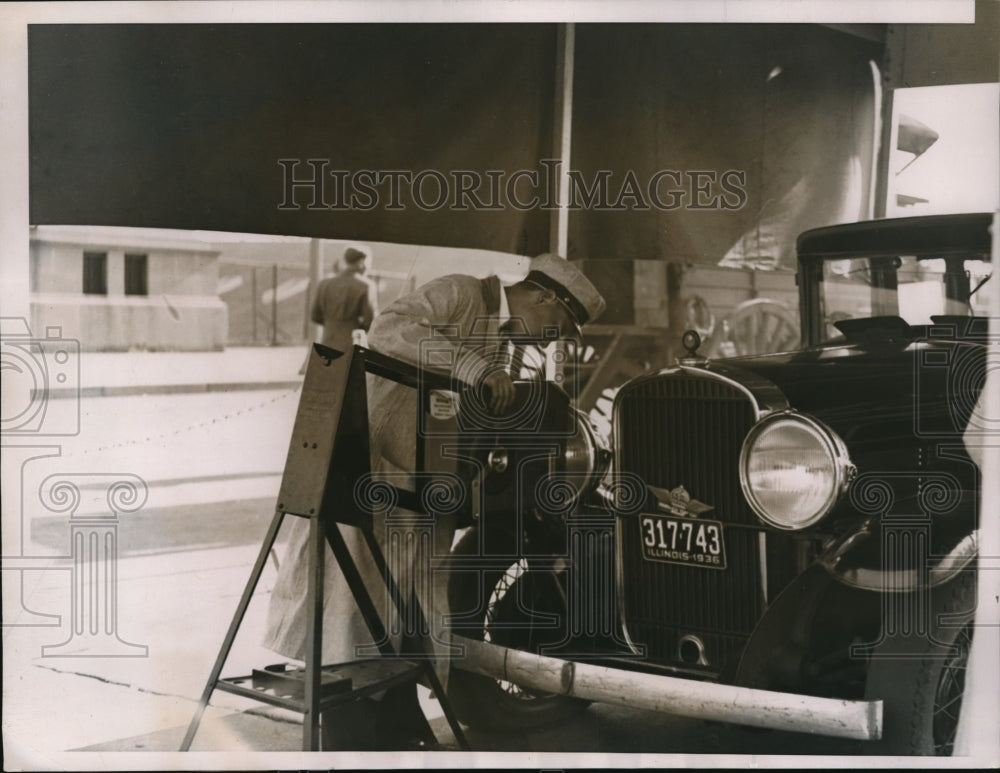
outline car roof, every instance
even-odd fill
[[[876,220],[830,226],[808,230],[800,234],[796,244],[799,257],[859,254],[899,254],[966,252],[983,252],[988,260],[991,248],[990,231],[993,213],[961,213]]]

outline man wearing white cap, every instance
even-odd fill
[[[599,317],[606,302],[590,281],[574,265],[555,255],[544,254],[532,260],[526,278],[505,287],[495,275],[484,279],[458,274],[439,277],[393,302],[373,320],[368,339],[370,349],[425,368],[441,370],[434,362],[453,362],[450,374],[470,384],[489,388],[491,412],[501,416],[512,406],[515,395],[514,382],[517,376],[498,366],[482,343],[493,341],[494,353],[501,339],[544,347],[557,338],[580,338],[581,326]],[[369,375],[368,393],[373,473],[391,477],[393,483],[413,490],[416,461],[416,400],[412,388]],[[406,748],[407,715],[419,710],[412,684],[405,690],[390,690],[383,699],[323,714],[324,744],[332,748]],[[306,627],[307,523],[298,518],[271,597],[266,645],[290,657],[302,657]],[[371,637],[342,575],[328,549],[323,630],[323,664],[356,660],[358,646],[371,645]],[[419,599],[431,624],[438,675],[446,685],[448,672],[446,636],[439,624],[448,611],[445,573],[434,572],[432,598]],[[438,565],[449,552],[456,528],[452,517],[437,516],[431,567]],[[381,577],[370,562],[359,562],[369,590],[375,595],[381,590]],[[392,570],[406,593],[411,566],[397,566]],[[362,539],[351,529],[343,533],[356,556]],[[430,350],[449,357],[427,362],[426,353]],[[374,523],[380,542],[385,533],[384,522]]]

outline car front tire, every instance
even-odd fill
[[[558,641],[563,634],[550,626],[534,627],[530,621],[532,614],[565,621],[564,605],[557,589],[556,578],[549,573],[528,570],[523,560],[512,559],[507,569],[482,569],[482,582],[470,582],[466,573],[453,574],[449,592],[452,613],[473,609],[484,609],[480,627],[458,631],[461,635],[517,649],[535,651],[539,644]],[[589,702],[560,695],[541,694],[524,689],[515,684],[454,668],[449,676],[448,695],[457,716],[462,723],[476,729],[500,731],[524,731],[563,721],[584,709]],[[473,529],[465,534],[453,551],[453,555],[466,556],[478,555],[480,539],[478,531]]]
[[[973,616],[976,599],[975,569],[967,569],[957,578],[930,593],[930,635],[893,636],[880,643],[873,654],[866,686],[866,699],[883,701],[883,738],[861,752],[867,754],[922,755],[948,756],[952,754],[966,680],[966,672],[973,629]]]

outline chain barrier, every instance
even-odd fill
[[[215,417],[174,430],[153,435],[97,447],[84,449],[80,452],[73,452],[63,455],[63,458],[70,458],[76,456],[82,456],[92,453],[100,453],[165,439],[211,426],[269,406],[285,399],[300,390],[302,386],[296,386],[274,397],[257,404]]]

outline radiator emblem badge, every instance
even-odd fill
[[[712,506],[692,498],[685,488],[681,485],[669,491],[651,486],[649,487],[656,497],[660,509],[682,517],[696,517],[715,508]]]

